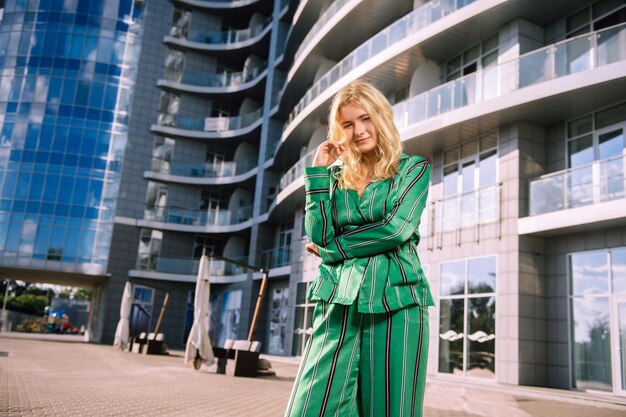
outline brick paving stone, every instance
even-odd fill
[[[278,417],[282,416],[297,370],[297,363],[293,359],[268,357],[277,376],[254,378],[238,378],[210,373],[206,370],[196,371],[183,363],[183,352],[171,351],[169,355],[141,355],[118,351],[110,346],[67,342],[78,342],[80,338],[45,337],[29,338],[22,335],[0,334],[0,351],[9,355],[0,354],[0,416],[153,416]],[[626,417],[626,400],[610,396],[599,396],[555,390],[480,384],[447,380],[439,377],[428,377],[424,417],[526,417],[533,416]]]

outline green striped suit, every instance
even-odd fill
[[[317,301],[313,319],[313,333],[302,362],[285,416],[421,416],[428,347],[428,307],[435,304],[416,251],[420,238],[417,228],[427,197],[430,174],[429,164],[422,157],[402,155],[398,165],[399,173],[387,180],[370,182],[360,199],[356,191],[339,188],[333,173],[340,167],[310,167],[305,170],[306,204],[305,226],[308,237],[319,246],[322,259],[319,274],[311,286],[309,298]]]

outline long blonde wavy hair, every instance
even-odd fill
[[[336,174],[340,187],[350,189],[356,189],[360,180],[369,174],[365,158],[356,146],[351,138],[346,137],[341,125],[340,116],[341,109],[348,104],[356,105],[362,108],[369,116],[377,132],[377,152],[379,158],[374,167],[374,180],[382,180],[392,177],[398,172],[397,165],[402,153],[402,146],[399,133],[393,121],[393,111],[389,102],[383,94],[370,83],[362,80],[358,80],[349,84],[336,94],[331,104],[329,116],[329,137],[334,141],[344,146],[344,150],[341,156],[343,160],[343,167]]]

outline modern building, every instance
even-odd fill
[[[305,253],[303,169],[327,133],[326,118],[331,97],[349,82],[364,77],[377,85],[394,105],[395,116],[407,154],[422,154],[432,162],[430,199],[421,221],[420,254],[438,305],[430,310],[429,374],[450,378],[626,394],[626,183],[625,179],[626,79],[626,4],[623,0],[567,1],[507,0],[301,0],[156,0],[118,4],[84,10],[81,0],[62,13],[64,2],[40,0],[38,10],[6,5],[0,32],[2,129],[1,147],[0,273],[32,280],[78,282],[96,287],[92,321],[94,340],[112,343],[125,281],[135,284],[131,331],[152,330],[162,310],[161,329],[169,346],[183,346],[193,318],[193,291],[201,252],[218,254],[211,264],[211,341],[246,337],[259,290],[261,274],[224,261],[221,257],[269,269],[269,282],[256,335],[268,354],[299,356],[307,340],[313,306],[305,296],[319,261]],[[111,39],[126,41],[122,56],[87,47],[110,36],[104,25],[107,16],[116,21]],[[55,77],[76,88],[67,96],[50,94]],[[92,106],[93,87],[102,66],[102,99]],[[115,104],[106,100],[111,72],[118,83]],[[93,165],[84,166],[83,146],[92,150]],[[97,181],[107,185],[96,191],[79,192]],[[63,50],[61,37],[81,36]],[[54,194],[45,184],[59,175]],[[61,61],[77,45],[76,57]],[[62,148],[55,147],[58,138],[68,138]],[[48,41],[50,31],[60,39]]]

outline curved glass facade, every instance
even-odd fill
[[[107,265],[121,168],[128,131],[128,120],[141,40],[141,22],[143,2],[139,0],[19,0],[6,3],[0,30],[0,265],[38,266],[44,261],[56,261],[75,264],[63,266],[64,270],[102,273]],[[80,264],[93,264],[95,269],[85,268]]]

